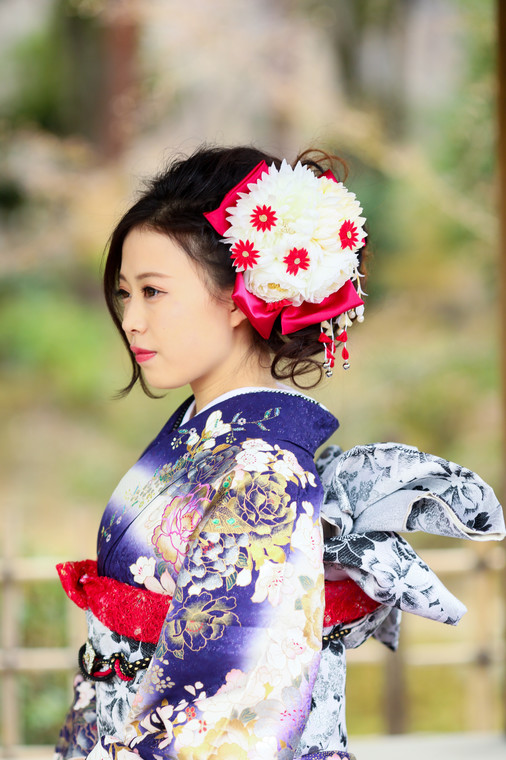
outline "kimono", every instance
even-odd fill
[[[97,562],[66,563],[58,568],[65,590],[87,612],[88,640],[80,654],[84,675],[75,681],[75,699],[60,736],[55,756],[60,759],[87,756],[92,760],[150,758],[169,760],[271,760],[349,758],[344,715],[345,648],[358,645],[372,634],[395,649],[401,609],[455,624],[465,610],[395,530],[417,530],[482,539],[505,535],[501,509],[491,489],[470,471],[400,444],[379,444],[343,452],[331,446],[315,468],[314,453],[338,427],[338,422],[322,405],[296,392],[271,389],[244,389],[221,397],[187,421],[190,399],[179,408],[119,484],[105,510],[99,530]],[[325,601],[324,566],[330,583],[339,592]],[[326,526],[325,557],[322,525]]]

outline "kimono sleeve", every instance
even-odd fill
[[[60,732],[57,744],[55,748],[54,760],[68,760],[85,757],[97,742],[96,697],[93,683],[84,679],[81,674],[76,674],[73,684],[74,698],[65,720],[64,724]]]
[[[291,452],[267,445],[250,451],[223,480],[180,571],[174,595],[154,657],[139,688],[121,746],[113,739],[102,739],[102,748],[111,754],[137,752],[141,757],[192,760],[210,758],[259,759],[292,758],[310,711],[312,690],[320,661],[323,607],[322,537],[319,516],[322,491],[312,472],[305,471]]]

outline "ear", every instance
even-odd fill
[[[229,322],[232,328],[237,327],[245,322],[249,322],[248,318],[235,303],[232,296],[233,288],[229,288],[231,289],[221,295],[226,304],[229,316]]]
[[[232,327],[237,327],[243,323],[248,320],[247,316],[241,311],[230,297],[230,323]]]

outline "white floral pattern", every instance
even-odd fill
[[[401,444],[388,443],[358,446],[344,453],[337,447],[328,447],[316,466],[326,489],[322,517],[336,534],[326,540],[324,556],[327,576],[343,572],[382,606],[359,620],[326,632],[335,634],[332,643],[325,644],[320,668],[313,692],[314,705],[298,749],[299,753],[309,752],[316,747],[346,747],[347,742],[344,709],[344,648],[356,648],[372,635],[393,650],[397,647],[401,610],[449,624],[456,624],[466,608],[442,583],[405,540],[393,531],[423,530],[430,533],[479,540],[504,538],[505,528],[501,507],[492,489],[474,473],[453,463]]]
[[[135,564],[130,565],[130,570],[132,573],[134,581],[143,585],[148,577],[153,577],[155,572],[155,566],[156,562],[153,557],[148,558],[144,556],[140,556],[137,560]]]

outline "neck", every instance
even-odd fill
[[[261,364],[256,354],[245,358],[231,367],[223,367],[223,372],[212,378],[201,379],[190,384],[195,398],[196,413],[223,394],[244,387],[261,387],[276,388],[277,385],[270,372],[270,361],[267,366]]]

